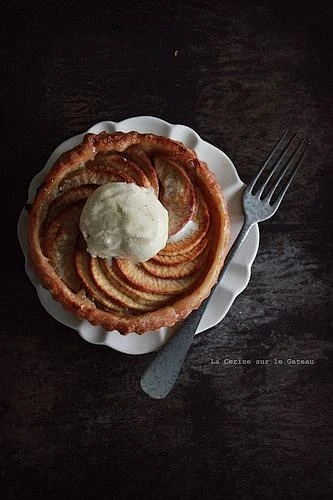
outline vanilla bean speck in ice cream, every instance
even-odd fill
[[[158,199],[152,188],[141,187],[133,183],[113,182],[101,186],[94,191],[85,204],[80,219],[80,229],[86,241],[88,251],[93,257],[110,258],[124,258],[139,262],[147,261],[159,252],[166,245],[168,237],[168,212]]]

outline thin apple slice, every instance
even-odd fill
[[[196,189],[196,196],[197,202],[193,216],[188,223],[190,227],[186,227],[181,231],[169,238],[167,244],[159,253],[159,255],[168,256],[190,252],[207,234],[210,224],[210,218],[208,209],[203,197],[198,189]]]
[[[137,144],[133,144],[125,149],[121,155],[130,160],[140,167],[148,179],[155,192],[156,196],[160,195],[159,194],[159,183],[157,173],[149,157],[143,149]]]
[[[98,165],[105,167],[111,167],[117,172],[122,175],[124,174],[128,176],[132,179],[134,183],[140,186],[147,187],[151,187],[150,179],[146,176],[144,171],[136,163],[125,157],[121,154],[117,154],[113,152],[99,152],[95,157],[89,165],[88,168],[91,168],[91,166]]]
[[[99,166],[95,165],[89,168],[82,167],[67,175],[62,181],[59,187],[59,194],[63,193],[69,190],[80,186],[92,184],[96,185],[100,185],[112,182],[133,182],[133,179],[125,173],[121,173],[111,167]]]
[[[196,258],[200,254],[203,252],[207,245],[208,241],[207,234],[194,246],[188,251],[183,252],[178,254],[162,255],[160,251],[156,256],[151,259],[151,261],[168,266],[179,265],[177,264],[185,263]]]
[[[67,206],[59,212],[52,222],[47,228],[44,234],[42,246],[44,253],[59,276],[69,288],[76,292],[80,289],[81,282],[75,268],[73,258],[79,232],[79,222],[80,216],[84,202],[80,201]]]
[[[116,261],[116,265],[125,278],[127,279],[129,283],[144,291],[150,291],[156,293],[171,295],[172,294],[178,294],[183,292],[188,288],[197,280],[201,273],[200,270],[186,277],[177,279],[156,277],[147,272],[141,264],[132,262],[128,260],[119,260]]]
[[[142,263],[142,267],[149,273],[154,276],[162,278],[178,279],[186,277],[194,273],[200,269],[204,265],[206,257],[206,252],[203,252],[196,257],[185,262],[182,262],[171,265],[167,265],[161,264],[151,259],[148,261]]]
[[[75,266],[78,274],[80,277],[88,296],[96,305],[100,305],[110,311],[116,312],[119,314],[130,314],[130,311],[124,310],[124,307],[104,293],[96,284],[91,274],[90,265],[91,256],[86,252],[85,247],[81,242],[77,248],[74,257]]]
[[[192,217],[196,206],[196,202],[195,191],[191,179],[181,166],[168,158],[157,156],[154,159],[154,164],[158,177],[160,185],[160,201],[168,211],[169,215],[169,236],[173,235],[180,231]]]
[[[45,226],[50,224],[57,214],[67,206],[79,201],[85,200],[96,190],[97,185],[86,185],[80,186],[70,189],[61,195],[54,199],[50,206],[45,223],[44,224]]]
[[[131,285],[124,277],[117,267],[115,258],[114,260],[113,258],[111,263],[108,259],[99,259],[99,263],[107,279],[115,281],[118,285],[121,290],[128,295],[134,300],[138,300],[148,305],[150,305],[153,301],[153,303],[161,305],[168,297],[164,294],[157,293],[151,292],[146,292],[142,290],[138,290],[135,286]]]
[[[101,264],[100,259],[96,258],[90,258],[90,271],[96,285],[106,296],[128,310],[138,313],[143,312],[152,311],[161,306],[161,300],[157,301],[154,301],[150,293],[150,300],[148,301],[142,298],[142,292],[136,291],[136,297],[132,298],[129,294],[126,293],[130,287],[119,287],[119,281],[113,277],[115,276],[106,275]],[[163,302],[167,302],[167,297],[164,296]]]

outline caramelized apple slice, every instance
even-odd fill
[[[189,252],[206,236],[210,225],[210,218],[207,206],[198,188],[196,191],[196,197],[197,201],[195,211],[192,218],[188,223],[189,225],[177,234],[169,238],[167,245],[159,253],[159,255],[168,256]]]
[[[107,277],[101,265],[100,259],[96,258],[90,258],[90,271],[95,283],[100,290],[109,298],[125,308],[133,312],[145,312],[154,310],[161,306],[161,300],[154,301],[150,293],[150,300],[145,300],[141,295],[149,295],[138,291],[136,291],[136,297],[132,299],[131,295],[126,293],[132,287],[120,287],[119,282],[115,277],[109,274]],[[162,296],[164,303],[168,298]]]
[[[60,196],[54,199],[50,206],[45,225],[51,224],[50,223],[59,212],[67,206],[79,201],[85,200],[96,190],[97,185],[86,185],[80,186],[70,189]]]
[[[111,182],[133,182],[133,179],[125,173],[121,173],[111,167],[99,166],[95,166],[88,168],[83,167],[72,172],[63,179],[59,187],[59,192],[65,192],[69,190],[80,186],[89,184],[100,185],[105,184]]]
[[[183,278],[192,274],[199,270],[201,266],[203,266],[205,262],[206,256],[205,252],[203,252],[193,259],[189,259],[187,262],[182,262],[171,265],[164,265],[157,262],[152,259],[146,262],[142,262],[142,267],[149,273],[156,277],[176,279]]]
[[[119,260],[116,261],[116,265],[120,271],[128,281],[129,283],[134,285],[139,289],[145,291],[150,291],[168,295],[171,294],[179,294],[185,290],[197,280],[200,274],[200,270],[186,277],[177,279],[156,277],[147,272],[143,267],[142,264],[137,264],[128,260]]]
[[[175,162],[169,159],[157,155],[154,160],[154,164],[158,177],[160,185],[160,200],[169,213],[169,236],[173,235],[181,230],[191,218],[195,210],[196,202],[195,191],[190,178],[182,167]]]
[[[151,292],[147,292],[139,290],[130,284],[124,277],[115,264],[116,260],[114,258],[111,262],[106,259],[99,259],[99,263],[107,279],[114,280],[118,285],[121,290],[135,300],[138,300],[149,305],[153,302],[155,304],[159,304],[159,305],[167,299],[166,294],[163,294]]]
[[[90,270],[90,262],[91,256],[85,251],[84,245],[80,244],[77,249],[74,255],[74,259],[75,265],[77,272],[80,277],[85,289],[88,296],[97,305],[101,305],[108,310],[119,313],[125,313],[129,314],[129,311],[124,311],[124,308],[117,302],[113,300],[102,291],[95,283]]]
[[[151,259],[151,261],[161,264],[165,266],[171,266],[187,262],[194,259],[203,252],[207,245],[208,242],[207,233],[195,246],[188,251],[183,252],[178,254],[162,255],[160,251],[156,256]]]
[[[130,177],[137,185],[145,187],[151,187],[151,184],[149,180],[142,169],[134,162],[119,154],[111,152],[101,152],[96,155],[94,160],[92,161],[91,165],[100,165],[103,167],[111,167],[118,173],[122,175],[124,174]]]
[[[141,147],[136,144],[134,144],[126,148],[121,155],[130,160],[140,167],[148,179],[155,192],[157,197],[159,193],[159,184],[157,174],[155,169],[149,157]]]
[[[81,285],[79,277],[73,264],[73,257],[79,233],[79,220],[84,202],[78,202],[66,207],[60,211],[46,230],[43,240],[43,251],[59,276],[66,284],[70,288],[74,291],[78,291]]]

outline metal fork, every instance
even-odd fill
[[[235,254],[247,236],[249,231],[254,224],[269,219],[276,212],[306,153],[309,143],[307,138],[298,139],[296,134],[291,134],[287,129],[275,146],[262,167],[243,192],[243,207],[245,216],[243,225],[240,232],[228,254],[218,280],[211,292],[210,296],[221,281],[228,266]],[[197,327],[211,297],[208,297],[197,310],[192,312],[185,320],[176,334],[159,350],[154,359],[148,367],[142,377],[140,383],[142,390],[152,398],[161,399],[168,395],[176,381],[194,337]]]

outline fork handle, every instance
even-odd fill
[[[185,319],[180,328],[179,332],[174,335],[170,339],[165,345],[161,347],[141,378],[140,385],[143,391],[152,398],[161,399],[167,396],[175,384],[195,335],[197,328],[209,301],[211,295],[204,300],[198,309],[194,311]],[[246,218],[241,230],[228,254],[218,280],[211,292],[211,294],[221,280],[227,267],[240,246],[246,237],[253,223]]]
[[[166,344],[160,348],[152,362],[151,362],[141,378],[140,383],[142,390],[151,397],[157,399],[161,399],[167,396],[173,387],[176,381],[194,337],[196,330],[207,304],[208,300],[207,298],[197,310],[193,311],[185,320],[181,326],[181,330],[170,338]]]

